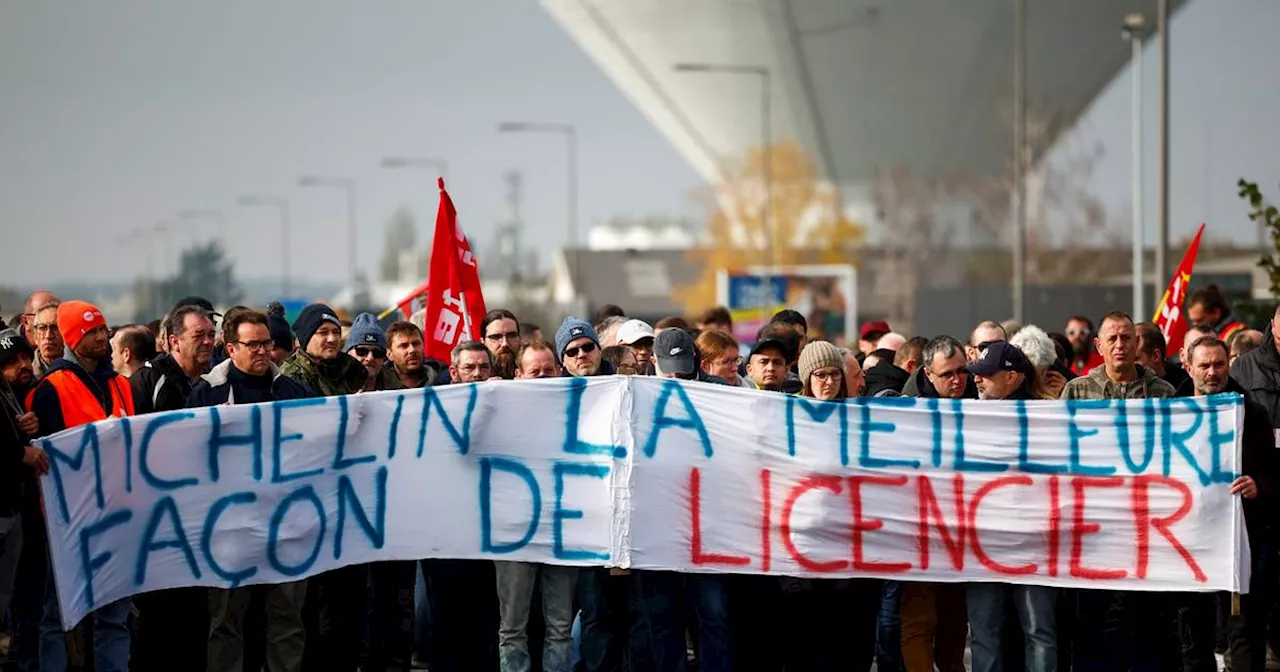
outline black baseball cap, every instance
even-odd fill
[[[177,302],[170,312],[173,312],[186,306],[196,306],[201,308],[213,317],[221,317],[221,313],[216,312],[212,303],[208,300],[204,298],[196,296],[190,296],[184,298]]]
[[[696,349],[694,341],[690,334],[681,328],[663,330],[655,339],[653,354],[662,373],[679,374],[693,374],[697,371],[696,358]]]
[[[791,325],[779,322],[771,322],[759,331],[757,339],[753,345],[749,356],[753,356],[761,350],[768,348],[774,348],[780,350],[788,363],[797,361],[799,346],[799,336]]]
[[[990,376],[1000,371],[1026,372],[1029,367],[1029,362],[1020,349],[1010,343],[1002,341],[996,341],[988,344],[980,350],[979,358],[965,366],[965,370],[972,374],[985,377]]]

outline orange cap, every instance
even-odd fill
[[[61,303],[57,310],[57,324],[67,347],[74,351],[84,336],[95,329],[106,327],[106,321],[99,308],[87,302],[73,300]]]

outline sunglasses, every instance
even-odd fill
[[[567,348],[563,354],[567,357],[578,357],[580,352],[583,354],[588,354],[596,350],[597,347],[595,343],[589,342],[581,346],[573,348]]]
[[[353,349],[357,357],[362,358],[372,355],[376,358],[383,358],[385,354],[383,350],[373,347],[365,347],[361,346]]]
[[[1091,332],[1087,329],[1070,329],[1066,331],[1066,335],[1070,337],[1083,336],[1088,336]]]

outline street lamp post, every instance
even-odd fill
[[[764,203],[762,209],[762,225],[765,231],[766,248],[764,253],[765,267],[771,270],[778,266],[779,244],[777,238],[777,228],[774,224],[772,192],[773,183],[772,170],[771,78],[771,72],[766,66],[700,63],[679,63],[674,66],[675,71],[683,73],[712,73],[736,75],[757,76],[761,78],[761,131],[762,153],[762,179],[764,194]],[[761,293],[762,298],[769,296],[772,291],[772,271],[765,279],[766,291]]]
[[[300,187],[324,187],[339,188],[345,190],[347,198],[348,222],[348,255],[349,277],[354,286],[357,275],[358,259],[357,255],[358,235],[358,222],[356,202],[357,198],[357,186],[354,180],[347,178],[311,175],[301,177],[298,183]]]
[[[239,205],[247,207],[271,207],[276,209],[280,218],[281,236],[282,291],[282,296],[286,297],[290,294],[291,273],[290,275],[289,203],[287,199],[283,197],[267,195],[246,195],[240,197],[237,201]]]
[[[581,292],[578,250],[578,167],[577,134],[575,125],[563,123],[524,122],[504,122],[499,125],[498,132],[509,133],[547,133],[564,135],[566,141],[567,157],[567,246],[573,256],[571,276],[575,292]]]
[[[381,160],[381,167],[389,169],[417,168],[437,171],[440,177],[448,182],[448,163],[443,159],[428,157],[386,157]]]
[[[1123,37],[1132,45],[1131,72],[1133,80],[1132,91],[1132,229],[1133,248],[1132,255],[1133,314],[1136,319],[1143,319],[1146,314],[1144,303],[1145,297],[1144,266],[1144,225],[1143,160],[1142,49],[1146,33],[1144,16],[1140,13],[1131,13],[1125,16],[1122,31]]]
[[[1154,269],[1157,283],[1168,282],[1167,259],[1169,230],[1170,144],[1169,57],[1170,41],[1168,20],[1169,12],[1169,0],[1157,0],[1157,30],[1159,34],[1159,102],[1158,139],[1157,222]]]
[[[1014,214],[1012,244],[1012,259],[1013,273],[1011,291],[1013,319],[1020,324],[1024,323],[1026,268],[1026,194],[1025,175],[1028,158],[1026,149],[1026,0],[1014,0],[1015,30],[1013,125],[1013,140]]]

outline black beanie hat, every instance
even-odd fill
[[[275,301],[268,303],[267,310],[269,332],[274,346],[291,351],[293,350],[293,333],[285,317],[285,309],[281,303]]]
[[[323,303],[314,303],[308,305],[302,310],[292,326],[298,340],[299,347],[305,350],[312,337],[321,325],[327,321],[341,328],[341,322],[333,309]]]

